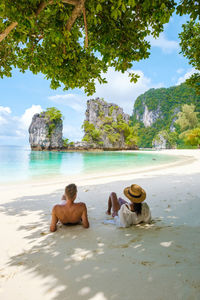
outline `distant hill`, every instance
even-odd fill
[[[139,135],[140,139],[138,146],[141,147],[151,147],[153,139],[158,132],[162,130],[174,131],[174,123],[177,117],[177,113],[181,110],[181,106],[184,104],[194,104],[196,108],[196,111],[200,111],[200,95],[197,95],[194,89],[184,83],[180,85],[167,88],[151,89],[146,92],[138,97],[135,102],[132,117],[131,117],[133,124],[140,123]]]

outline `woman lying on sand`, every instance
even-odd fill
[[[105,212],[109,215],[111,215],[111,207],[112,209],[112,217],[114,217],[116,225],[120,227],[128,227],[134,224],[138,224],[142,222],[147,223],[151,222],[151,213],[149,207],[146,203],[141,203],[145,200],[146,196],[146,192],[137,184],[133,184],[129,187],[124,188],[124,195],[132,202],[130,203],[121,198],[117,198],[117,197],[116,193],[112,192],[109,197],[108,202],[108,210]]]

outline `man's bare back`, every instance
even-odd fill
[[[89,224],[87,214],[87,208],[85,204],[85,203],[80,202],[78,203],[74,203],[75,199],[76,199],[77,191],[74,187],[76,185],[70,184],[72,185],[67,186],[65,190],[65,194],[63,198],[62,197],[63,201],[65,197],[66,203],[59,205],[55,205],[52,210],[52,218],[51,222],[50,231],[53,232],[57,230],[56,225],[58,221],[59,221],[64,224],[70,223],[71,224],[76,224],[81,222],[84,228],[88,228]]]

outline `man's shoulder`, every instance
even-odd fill
[[[56,204],[56,206],[55,204],[52,210],[52,213],[56,213],[58,210],[62,209],[63,205]]]
[[[76,204],[76,205],[84,209],[87,208],[85,203],[83,202],[79,202],[77,203]]]

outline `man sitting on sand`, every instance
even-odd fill
[[[108,208],[106,212],[109,216],[111,213],[111,208],[112,210],[112,217],[114,217],[115,222],[118,227],[128,227],[134,224],[138,224],[142,222],[147,223],[151,222],[151,213],[149,207],[146,203],[141,203],[145,200],[146,196],[146,192],[137,184],[133,184],[129,187],[124,188],[124,195],[132,202],[130,203],[121,198],[117,198],[117,197],[116,193],[112,192],[109,197],[108,202]]]
[[[81,222],[84,228],[88,228],[89,224],[87,214],[87,208],[85,204],[85,203],[80,202],[78,203],[74,203],[75,200],[77,195],[77,188],[75,184],[69,184],[65,189],[65,193],[63,196],[62,200],[66,200],[64,204],[59,205],[55,205],[52,210],[52,218],[50,227],[50,231],[52,232],[56,231],[57,227],[56,225],[59,220],[61,223],[66,225],[71,224],[80,224],[80,221]]]

